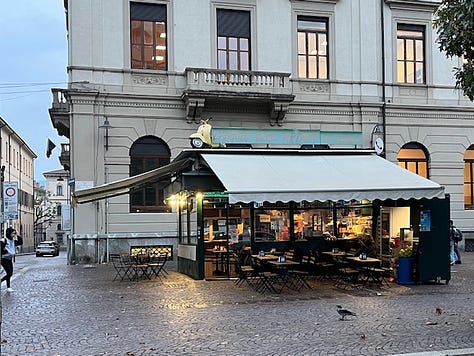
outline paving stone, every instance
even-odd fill
[[[3,317],[1,355],[218,355],[389,355],[412,352],[439,351],[450,354],[448,350],[463,349],[465,356],[470,348],[474,353],[474,254],[464,253],[463,264],[454,266],[452,279],[448,285],[442,284],[402,286],[395,284],[380,289],[368,288],[353,291],[336,289],[332,281],[311,281],[313,290],[304,289],[300,292],[286,291],[278,295],[257,293],[245,284],[237,288],[232,281],[195,281],[176,272],[175,264],[170,263],[167,278],[135,281],[112,281],[115,274],[112,265],[67,265],[65,256],[50,258],[36,258],[30,255],[17,256],[13,282],[14,293],[6,293],[2,285]],[[355,312],[358,316],[341,321],[336,311],[338,303]],[[436,308],[442,308],[441,316],[435,313]]]

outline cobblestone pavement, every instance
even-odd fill
[[[81,265],[67,266],[64,253],[58,257],[17,256],[14,279],[11,283],[16,292],[7,293],[2,285],[3,314],[1,355],[254,355],[387,355],[446,350],[436,355],[474,355],[474,253],[463,254],[463,264],[454,266],[450,284],[402,286],[395,284],[380,289],[351,291],[336,289],[331,281],[313,281],[313,290],[304,290],[300,293],[287,291],[277,295],[256,293],[246,285],[236,287],[232,281],[195,281],[174,271],[172,262],[168,267],[169,275],[165,280],[113,281],[114,271],[110,265]],[[336,311],[338,303],[358,314],[341,322]],[[441,315],[435,313],[436,308],[441,308]]]

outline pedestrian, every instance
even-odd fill
[[[456,256],[456,260],[455,263],[457,264],[461,264],[461,258],[460,253],[458,247],[458,243],[463,240],[462,232],[457,228],[453,225],[453,232],[454,248],[454,252]]]
[[[460,255],[458,248],[458,242],[462,240],[462,234],[454,225],[453,220],[450,220],[450,259],[451,265],[458,264],[462,263],[461,262]]]
[[[16,246],[19,246],[23,244],[23,240],[21,236],[17,235],[16,230],[9,226],[6,231],[5,238],[0,239],[1,245],[1,265],[5,271],[6,275],[1,278],[0,284],[1,286],[1,282],[6,281],[7,292],[11,292],[15,291],[11,288],[11,278],[13,274],[13,258],[16,252]]]

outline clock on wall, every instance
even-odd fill
[[[380,155],[383,153],[384,149],[384,142],[382,138],[378,137],[375,141],[374,144],[374,148],[377,154]]]

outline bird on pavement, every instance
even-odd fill
[[[442,309],[438,307],[438,308],[435,309],[435,313],[438,315],[441,315],[442,313]]]
[[[341,316],[340,320],[345,320],[345,317],[348,316],[356,316],[356,314],[346,309],[343,309],[341,305],[337,305],[337,311],[340,316]]]

